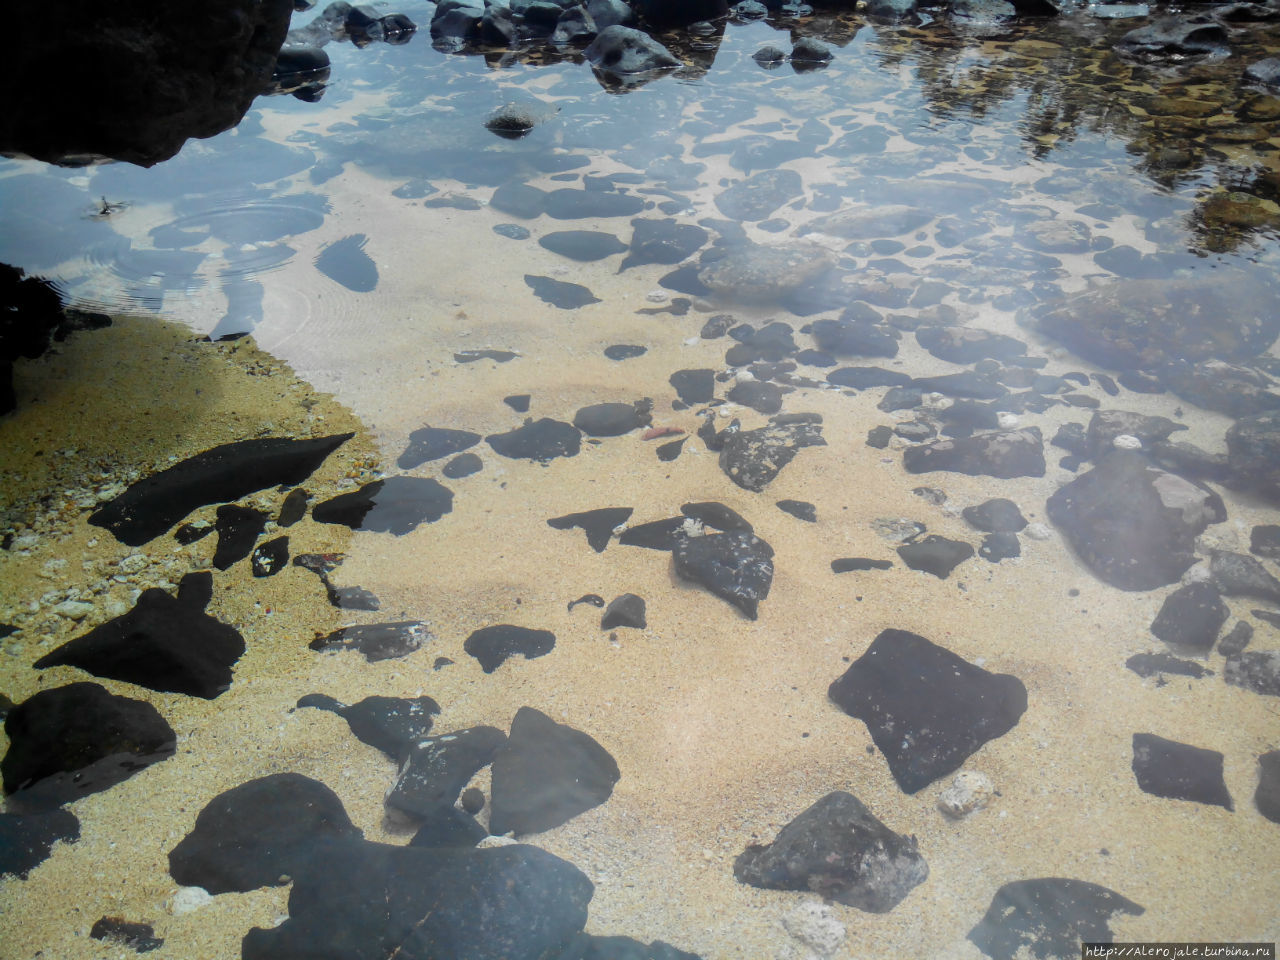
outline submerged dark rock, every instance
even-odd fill
[[[1210,523],[1221,522],[1226,514],[1221,499],[1213,492],[1150,465],[1139,453],[1116,450],[1101,459],[1097,467],[1058,490],[1047,501],[1047,516],[1060,528],[1083,562],[1103,581],[1124,590],[1148,590],[1178,581],[1195,560],[1195,540]]]
[[[132,484],[125,492],[107,503],[89,517],[89,523],[109,530],[119,541],[137,547],[163,534],[195,509],[209,504],[233,501],[270,486],[301,484],[331,452],[354,435],[350,433],[311,439],[269,438],[240,441],[215,447]]]
[[[1002,532],[1015,533],[1021,531],[1028,525],[1017,505],[1013,501],[1006,498],[993,498],[982,503],[963,508],[961,512],[964,519],[977,529],[988,532]]]
[[[388,957],[414,958],[473,957],[482,960],[538,960],[552,956],[584,926],[594,885],[574,866],[534,846],[516,845],[487,849],[382,845],[357,840],[321,847],[312,867],[295,879],[289,898],[289,918],[275,928],[252,928],[242,941],[242,960],[291,960],[340,955],[346,960],[384,960]]]
[[[713,399],[715,386],[714,375],[715,371],[710,369],[692,369],[677,371],[670,376],[669,382],[675,389],[681,401],[689,405],[708,402]]]
[[[540,237],[538,242],[543,248],[572,260],[580,262],[594,262],[625,251],[629,248],[615,235],[596,231],[574,230],[553,232]]]
[[[619,544],[659,550],[673,550],[679,541],[687,539],[686,521],[684,517],[673,517],[628,527],[619,537]]]
[[[169,852],[170,875],[181,885],[202,887],[210,893],[245,892],[267,886],[276,886],[307,873],[320,849],[337,841],[361,838],[362,832],[351,823],[338,796],[324,784],[296,773],[279,773],[249,781],[214,797],[197,816],[192,831]]]
[[[646,399],[629,404],[617,402],[602,403],[580,408],[575,415],[573,425],[588,436],[597,437],[614,437],[651,424],[652,400]]]
[[[289,564],[289,536],[280,536],[258,546],[251,555],[251,568],[254,577],[261,578],[273,576]]]
[[[355,530],[390,533],[400,536],[410,532],[424,522],[435,522],[452,510],[453,492],[433,479],[408,476],[395,476],[365,484],[359,490],[337,496],[314,506],[311,517],[318,522],[340,524]]]
[[[1109,921],[1115,913],[1142,915],[1144,908],[1105,887],[1083,881],[1064,878],[1044,878],[1010,882],[1000,887],[982,920],[969,932],[968,939],[993,960],[1016,960],[1020,957],[1033,956],[1040,958],[1077,956],[1082,942],[1113,943]]]
[[[766,219],[781,205],[801,195],[803,188],[801,176],[793,170],[780,168],[760,171],[726,189],[715,198],[716,207],[729,219],[751,222]]]
[[[213,566],[220,570],[225,570],[235,563],[249,556],[269,517],[264,512],[234,504],[226,504],[217,508],[215,527],[218,534],[218,541],[212,561]]]
[[[817,522],[817,513],[816,506],[809,502],[794,500],[782,500],[775,503],[778,508],[798,519],[808,522]]]
[[[721,503],[712,501],[684,503],[681,507],[681,513],[685,516],[722,532],[741,531],[749,533],[753,532],[753,525],[734,510]]]
[[[672,549],[676,573],[682,578],[697,583],[738,608],[751,620],[757,619],[759,603],[767,598],[773,577],[773,549],[765,541],[743,530],[723,533],[679,538]]]
[[[646,605],[643,598],[630,592],[619,596],[609,603],[601,619],[601,629],[606,630],[618,627],[627,627],[641,629],[646,628]]]
[[[691,256],[707,242],[708,232],[701,227],[671,219],[658,220],[638,218],[632,220],[633,234],[628,254],[619,266],[619,273],[633,266],[650,264],[673,265],[685,260]]]
[[[935,780],[960,768],[985,743],[1011,731],[1027,707],[1026,687],[1017,678],[1006,674],[993,674],[918,635],[894,628],[882,631],[863,654],[830,686],[829,696],[846,713],[864,722],[902,791],[912,795]]]
[[[734,862],[735,879],[760,888],[814,892],[826,899],[875,913],[887,913],[928,877],[928,866],[918,852],[915,837],[894,833],[851,794],[839,790],[825,796],[784,826],[770,845],[751,844]]]
[[[365,251],[367,236],[363,234],[354,234],[333,242],[323,248],[314,260],[317,270],[337,283],[354,292],[371,292],[376,288],[379,277],[376,265]]]
[[[517,836],[541,832],[563,824],[579,814],[603,803],[609,798],[621,774],[613,757],[589,735],[554,721],[540,711],[522,706],[513,720],[508,740],[496,752],[493,759],[490,831],[497,836],[513,832]]]
[[[906,543],[896,550],[906,566],[911,569],[929,573],[941,579],[946,579],[957,566],[974,555],[974,548],[967,542],[951,540],[941,536],[932,534],[921,539]]]
[[[766,426],[750,430],[729,432],[724,439],[719,458],[721,468],[739,487],[756,492],[762,491],[793,458],[800,449],[812,446],[826,446],[822,433],[821,416],[816,414],[787,414],[773,417]]]
[[[571,424],[546,418],[537,420],[527,419],[524,425],[506,433],[489,435],[484,439],[499,455],[513,459],[531,459],[545,464],[556,457],[570,457],[579,454],[581,442],[581,432]]]
[[[388,808],[411,818],[420,819],[439,816],[441,812],[452,809],[466,785],[476,773],[492,762],[495,753],[506,740],[506,734],[494,727],[478,726],[420,740],[411,744],[402,756],[400,772],[385,799]]]
[[[411,469],[424,463],[440,459],[467,450],[480,441],[481,435],[469,431],[444,428],[425,427],[410,433],[408,445],[397,461],[397,466],[401,469]]]
[[[529,660],[544,656],[554,648],[556,637],[551,631],[534,629],[506,624],[482,628],[471,633],[464,644],[464,650],[478,661],[485,673],[493,673],[507,658],[518,654]]]
[[[1219,550],[1210,550],[1210,575],[1220,591],[1227,596],[1243,596],[1280,604],[1280,583],[1261,562],[1248,555]]]
[[[1197,679],[1214,673],[1195,661],[1184,660],[1167,654],[1155,653],[1134,654],[1126,660],[1125,666],[1140,676],[1146,678],[1168,674],[1192,677]]]
[[[1275,696],[1280,696],[1280,650],[1245,651],[1229,657],[1224,664],[1224,678],[1226,682],[1260,694]]]
[[[355,625],[343,628],[324,636],[318,636],[308,644],[310,649],[318,651],[354,650],[362,654],[368,662],[404,657],[418,650],[430,636],[424,625],[418,621],[393,622]]]
[[[129,682],[151,689],[212,699],[229,689],[233,666],[246,649],[244,639],[234,628],[203,613],[204,603],[183,602],[157,587],[143,591],[133,609],[60,646],[34,663],[37,670],[58,665],[76,666],[96,676]]]
[[[176,749],[176,735],[157,710],[147,702],[113,695],[96,683],[80,682],[38,692],[9,711],[3,725],[10,744],[0,766],[9,812],[42,812],[114,786],[145,767],[170,757]]]
[[[1255,792],[1254,801],[1259,812],[1270,821],[1280,824],[1280,750],[1273,750],[1259,756],[1259,782]]]
[[[1220,630],[1229,615],[1229,610],[1217,590],[1209,583],[1193,582],[1179,588],[1167,596],[1150,628],[1156,637],[1173,647],[1206,656],[1216,641]]]
[[[603,73],[622,77],[664,70],[680,66],[681,62],[661,44],[641,31],[621,25],[612,25],[602,30],[583,52],[585,59],[597,70]]]
[[[90,931],[90,937],[97,940],[109,942],[142,953],[156,949],[163,945],[164,939],[154,937],[154,929],[150,924],[127,921],[118,917],[103,916],[96,921]]]
[[[464,453],[451,458],[441,469],[441,474],[445,477],[451,479],[461,479],[479,472],[483,469],[483,462],[478,455],[470,453]]]
[[[1003,479],[1026,476],[1041,477],[1046,473],[1042,437],[1037,426],[1015,430],[978,434],[970,437],[942,439],[907,448],[903,455],[903,466],[910,474],[942,470],[977,476],[991,476]]]
[[[1021,555],[1020,542],[1016,534],[1009,532],[992,532],[985,536],[978,549],[978,555],[991,562],[998,562],[1004,559],[1017,557]]]
[[[1010,360],[1025,355],[1026,344],[1012,337],[974,328],[954,326],[921,326],[915,332],[916,341],[930,353],[940,359],[956,363],[969,364],[984,359]]]
[[[0,876],[10,875],[24,878],[51,854],[54,844],[60,841],[73,843],[80,838],[80,826],[78,818],[68,810],[56,809],[43,812],[26,814],[0,813]]]
[[[1187,800],[1210,805],[1218,805],[1233,811],[1234,806],[1223,779],[1223,753],[1169,740],[1152,734],[1134,733],[1133,738],[1133,753],[1132,768],[1138,784],[1143,791],[1158,797]]]
[[[871,570],[884,570],[892,568],[893,564],[891,561],[871,558],[842,558],[831,561],[830,565],[833,573],[859,572]]]
[[[1280,410],[1240,418],[1226,433],[1229,466],[1232,474],[1232,485],[1248,491],[1256,492],[1273,503],[1280,503]]]
[[[633,513],[633,507],[623,508],[603,508],[565,515],[547,520],[547,524],[555,529],[564,530],[579,528],[585,532],[588,544],[597,554],[603,552],[617,527],[626,522]]]

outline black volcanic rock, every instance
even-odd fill
[[[309,694],[299,699],[296,706],[300,708],[314,708],[331,712],[345,719],[354,735],[363,742],[376,748],[397,761],[412,744],[427,738],[433,725],[433,717],[441,711],[439,706],[431,697],[401,698],[374,695],[350,705],[345,705],[331,697],[321,694]]]
[[[1015,676],[989,673],[919,635],[896,629],[883,630],[863,654],[830,686],[829,696],[847,714],[863,721],[901,789],[909,795],[959,768],[984,744],[1011,731],[1027,707],[1026,687]]]
[[[402,756],[401,769],[385,800],[387,807],[410,817],[420,819],[438,816],[441,811],[451,808],[467,784],[476,773],[492,762],[495,753],[506,740],[506,735],[496,727],[478,726],[420,740],[410,744]]]
[[[810,502],[786,499],[777,502],[776,506],[785,512],[801,520],[808,522],[817,522],[816,506]]]
[[[1209,524],[1224,521],[1226,514],[1220,497],[1208,490],[1150,465],[1138,452],[1117,450],[1103,456],[1096,467],[1055,492],[1047,501],[1047,516],[1061,530],[1083,562],[1103,581],[1125,590],[1148,590],[1178,581],[1195,560],[1195,540]]]
[[[616,762],[604,748],[587,734],[556,722],[533,708],[523,707],[516,713],[507,742],[497,750],[493,761],[490,831],[497,836],[513,832],[518,837],[551,829],[606,801],[620,777]]]
[[[546,418],[537,420],[527,419],[524,425],[506,433],[489,435],[484,439],[499,455],[513,459],[530,459],[544,464],[557,457],[570,457],[579,454],[581,442],[581,432],[571,424]]]
[[[68,810],[55,809],[50,811],[27,814],[0,813],[0,876],[8,875],[26,878],[30,871],[48,858],[57,841],[74,842],[80,837],[80,826],[78,818]]]
[[[117,917],[103,916],[94,923],[90,931],[90,937],[134,950],[139,953],[149,952],[163,945],[164,939],[154,937],[154,928],[149,924],[127,921]]]
[[[678,542],[687,538],[685,517],[673,517],[628,527],[619,537],[619,544],[661,550],[673,550]]]
[[[977,434],[970,437],[938,440],[907,448],[903,455],[903,467],[912,474],[942,470],[977,476],[990,476],[1005,479],[1027,476],[1042,477],[1045,473],[1042,436],[1037,426],[1015,430]]]
[[[752,524],[734,510],[719,502],[709,501],[684,503],[681,507],[681,514],[722,532],[742,531],[749,533],[753,532]]]
[[[301,484],[331,452],[354,435],[350,433],[311,439],[269,438],[246,440],[215,447],[136,482],[89,517],[89,523],[109,530],[119,541],[137,547],[161,535],[194,510],[204,505],[233,501],[270,486]]]
[[[1221,628],[1229,615],[1229,610],[1215,587],[1208,583],[1194,582],[1180,587],[1167,596],[1150,628],[1155,636],[1174,648],[1205,655],[1212,649]]]
[[[451,479],[460,479],[480,472],[483,468],[483,462],[478,455],[471,453],[462,453],[449,460],[441,469],[441,474],[445,477]]]
[[[895,387],[905,386],[911,379],[907,374],[876,367],[843,367],[827,373],[826,380],[834,385],[858,389],[865,389],[882,386]]]
[[[1263,695],[1280,696],[1280,650],[1245,651],[1229,657],[1224,664],[1224,680],[1228,683]],[[1255,616],[1264,611],[1254,611]]]
[[[773,577],[773,550],[768,543],[748,532],[735,531],[678,539],[673,550],[676,573],[682,578],[697,583],[738,608],[750,619],[757,619],[759,603],[767,598]]]
[[[719,459],[720,467],[730,479],[742,488],[756,492],[762,491],[793,458],[800,449],[811,446],[825,446],[826,442],[822,435],[821,416],[814,414],[788,414],[773,417],[767,426],[749,430],[726,431]]]
[[[1262,815],[1273,822],[1280,823],[1280,750],[1274,750],[1259,756],[1259,782],[1255,792],[1255,805]]]
[[[1027,527],[1027,522],[1014,502],[1005,498],[994,498],[977,505],[965,507],[961,512],[964,519],[977,529],[988,532],[1005,532],[1016,533]]]
[[[212,563],[218,570],[225,570],[250,554],[268,519],[267,513],[231,503],[217,507],[215,529],[219,535]]]
[[[682,402],[689,405],[709,402],[714,396],[714,371],[710,369],[687,369],[677,371],[669,377],[669,382]]]
[[[1210,805],[1218,805],[1233,811],[1234,806],[1223,779],[1223,753],[1169,740],[1152,734],[1134,733],[1132,742],[1133,752],[1132,768],[1138,784],[1144,792],[1158,797],[1187,800]]]
[[[1133,655],[1126,660],[1125,666],[1138,675],[1145,678],[1167,674],[1185,676],[1198,679],[1207,675],[1212,675],[1212,671],[1208,670],[1202,665],[1193,661],[1185,660],[1163,653],[1144,653]]]
[[[1063,958],[1079,956],[1081,942],[1112,943],[1114,938],[1108,922],[1115,913],[1142,915],[1144,908],[1105,887],[1078,880],[1063,878],[1044,878],[1009,882],[998,889],[984,917],[968,934],[968,939],[993,960],[1015,960],[1029,956],[1040,958]]]
[[[474,847],[489,835],[471,814],[450,805],[439,807],[423,818],[409,845],[419,847]]]
[[[994,532],[986,535],[978,549],[978,555],[991,562],[998,562],[1004,559],[1017,557],[1021,556],[1020,542],[1016,534],[1008,532]]]
[[[896,550],[906,566],[912,569],[929,573],[941,579],[947,578],[954,568],[974,555],[974,549],[971,544],[931,534],[921,539],[906,543]]]
[[[431,638],[423,623],[416,621],[401,621],[347,626],[324,636],[317,637],[308,644],[310,649],[318,651],[354,650],[362,654],[368,662],[404,657],[420,649],[424,641]]]
[[[514,845],[489,849],[384,845],[358,841],[322,846],[309,869],[295,879],[289,898],[289,918],[276,927],[251,929],[242,941],[242,960],[302,960],[339,956],[346,960],[405,960],[464,956],[476,960],[539,960],[557,956],[560,948],[584,927],[594,887],[589,879],[574,866],[534,846]]]
[[[251,569],[254,577],[261,578],[272,576],[288,565],[290,556],[289,551],[289,536],[280,536],[258,546],[251,554]]]
[[[619,596],[609,603],[601,619],[601,630],[607,630],[622,626],[641,629],[646,628],[646,605],[644,599],[632,593],[627,593]]]
[[[609,437],[618,436],[651,424],[652,400],[645,399],[632,404],[614,402],[597,404],[581,408],[575,414],[573,426],[590,437]]]
[[[781,829],[772,844],[751,844],[734,862],[735,879],[760,888],[814,892],[826,899],[875,913],[887,913],[928,877],[928,866],[918,852],[915,837],[894,833],[851,794],[839,790],[823,797]]]
[[[603,508],[565,515],[547,520],[547,524],[555,529],[564,530],[579,528],[585,532],[589,546],[597,553],[603,552],[612,536],[614,529],[627,521],[633,512],[633,507],[623,508]]]
[[[391,533],[400,536],[410,532],[424,522],[435,522],[452,510],[453,492],[433,479],[408,476],[394,476],[386,479],[373,481],[352,492],[339,495],[316,505],[311,512],[316,522],[342,524],[356,530]]]
[[[565,281],[556,280],[545,276],[525,275],[525,281],[537,297],[544,302],[561,309],[574,309],[602,301],[585,286]]]
[[[397,461],[397,466],[401,469],[411,469],[425,463],[465,451],[480,441],[481,435],[468,431],[443,428],[425,427],[410,433],[408,445]]]
[[[56,648],[33,664],[38,670],[57,665],[74,665],[96,676],[120,680],[159,691],[181,693],[212,700],[225,691],[232,683],[232,667],[246,649],[244,639],[235,629],[203,613],[203,603],[182,602],[157,587],[143,591],[133,609]]]
[[[859,572],[871,570],[883,570],[893,568],[892,561],[868,558],[841,558],[831,561],[830,565],[833,573]]]
[[[506,624],[483,627],[471,633],[464,644],[464,650],[478,661],[485,673],[492,673],[508,658],[518,654],[529,660],[547,655],[554,647],[556,637],[551,631],[534,629]]]
[[[1228,430],[1225,437],[1228,453],[1228,462],[1233,476],[1232,485],[1255,492],[1274,503],[1280,503],[1280,410],[1263,413],[1238,419]]]
[[[1280,604],[1280,583],[1259,560],[1247,555],[1221,550],[1210,550],[1210,576],[1220,591],[1227,596],[1242,596]]]
[[[282,878],[304,875],[319,849],[336,841],[361,838],[362,832],[351,823],[338,796],[324,784],[296,773],[279,773],[249,781],[214,797],[198,815],[192,831],[169,852],[170,874],[181,885],[202,887],[211,893],[243,892],[286,882]]]
[[[968,364],[987,358],[1002,360],[1009,360],[1024,355],[1027,344],[1012,337],[979,329],[955,326],[930,326],[918,327],[914,334],[917,342],[934,356],[953,363]]]
[[[10,744],[0,766],[9,812],[40,812],[109,788],[142,769],[174,754],[176,735],[156,709],[147,702],[113,695],[96,683],[80,682],[38,692],[9,711],[3,725]]]

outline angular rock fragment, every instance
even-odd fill
[[[874,913],[887,913],[929,876],[927,864],[918,852],[915,837],[895,833],[873,815],[854,795],[838,790],[822,798],[781,829],[773,843],[765,845],[752,844],[735,860],[734,873],[736,880],[761,888],[814,892],[828,899]]]
[[[681,577],[699,584],[738,608],[750,619],[757,619],[759,603],[767,598],[773,575],[773,550],[768,543],[748,532],[735,531],[678,539],[672,551],[676,573]]]
[[[486,436],[485,440],[499,455],[513,459],[530,459],[544,464],[557,457],[570,457],[579,454],[581,442],[581,432],[571,424],[546,418],[535,421],[527,419],[524,425],[506,433]]]
[[[426,738],[429,734],[433,724],[433,717],[441,711],[439,706],[431,697],[401,698],[374,695],[350,705],[345,705],[331,697],[320,694],[310,694],[299,699],[296,706],[300,708],[316,708],[339,715],[346,720],[352,732],[359,740],[376,748],[397,761],[410,746]]]
[[[56,841],[75,842],[80,837],[80,826],[78,818],[68,810],[56,809],[43,812],[26,814],[0,813],[0,876],[11,875],[25,879],[32,870],[49,857]]]
[[[1227,596],[1243,596],[1280,604],[1280,583],[1261,562],[1248,555],[1219,550],[1210,550],[1210,574],[1218,589]]]
[[[719,461],[722,470],[739,486],[754,492],[761,492],[793,458],[800,449],[812,446],[826,446],[822,433],[821,416],[814,414],[788,414],[773,417],[767,426],[751,430],[726,431]]]
[[[1103,581],[1124,590],[1148,590],[1178,581],[1195,560],[1195,540],[1209,524],[1224,521],[1226,514],[1221,498],[1207,489],[1150,465],[1138,452],[1115,450],[1103,456],[1096,467],[1055,492],[1047,501],[1047,515],[1062,531],[1084,563]]]
[[[984,917],[968,934],[968,939],[993,960],[1015,960],[1028,956],[1041,958],[1078,956],[1081,942],[1113,943],[1109,921],[1115,913],[1142,915],[1144,908],[1105,887],[1078,880],[1063,878],[1044,878],[1010,882],[1000,887]]]
[[[109,530],[119,541],[137,547],[161,535],[194,510],[207,504],[233,501],[272,485],[296,485],[306,480],[333,450],[355,435],[351,433],[311,439],[267,438],[241,441],[212,448],[138,481],[90,516],[89,523]]]
[[[479,726],[417,741],[410,745],[403,755],[400,771],[385,800],[388,808],[406,816],[419,819],[437,816],[442,810],[451,809],[466,785],[477,772],[492,762],[495,752],[506,740],[506,735],[495,727]]]
[[[986,535],[978,549],[978,555],[990,562],[999,562],[1004,559],[1015,558],[1021,556],[1020,542],[1016,534],[1007,532],[994,532]]]
[[[96,683],[79,682],[36,693],[7,712],[4,727],[10,745],[0,765],[9,811],[22,813],[45,811],[90,794],[106,790],[147,766],[170,757],[175,749],[176,735],[156,709],[148,703],[112,694]]]
[[[408,445],[397,461],[397,466],[401,469],[411,469],[424,463],[440,459],[467,450],[480,441],[481,435],[469,431],[443,428],[425,427],[410,433]]]
[[[37,670],[61,664],[74,666],[100,677],[120,680],[155,690],[213,699],[228,689],[232,681],[232,667],[247,648],[241,635],[233,628],[203,613],[204,602],[185,602],[156,587],[143,591],[132,610],[66,643],[34,662]]]
[[[1172,647],[1206,656],[1217,640],[1219,631],[1229,615],[1229,611],[1216,588],[1209,583],[1193,582],[1179,588],[1167,596],[1150,628],[1155,636]]]
[[[310,649],[318,651],[354,650],[362,654],[369,663],[406,656],[419,649],[431,636],[424,624],[418,621],[402,621],[381,623],[353,625],[313,639],[308,645]]]
[[[1006,674],[993,674],[918,635],[894,628],[882,631],[863,654],[828,688],[831,699],[850,716],[863,720],[902,791],[913,794],[935,780],[959,769],[982,745],[1011,731],[1027,707],[1026,688],[1017,678]]]
[[[619,537],[619,543],[623,545],[644,547],[649,549],[666,550],[673,550],[676,544],[688,536],[688,523],[686,517],[673,517],[628,527]]]
[[[512,625],[505,624],[486,627],[474,631],[463,644],[465,652],[477,659],[485,673],[493,673],[507,658],[518,654],[529,660],[544,656],[554,648],[556,637],[551,631],[533,629]]]
[[[1223,753],[1170,740],[1151,734],[1135,733],[1132,740],[1133,752],[1132,768],[1138,784],[1143,791],[1158,797],[1187,800],[1210,805],[1218,805],[1233,811],[1234,806],[1223,779]]]
[[[620,777],[616,762],[604,748],[587,734],[556,722],[533,708],[523,707],[516,713],[507,742],[498,749],[493,759],[490,831],[497,836],[513,832],[517,836],[544,831],[560,825],[607,800]]]
[[[1267,650],[1263,651],[1247,651],[1228,657],[1224,665],[1223,675],[1226,682],[1260,694],[1275,696],[1280,696],[1280,650]]]
[[[336,496],[315,506],[311,514],[317,522],[340,524],[355,530],[387,532],[400,536],[410,532],[424,522],[435,522],[452,510],[453,492],[433,479],[408,476],[394,476],[386,479],[373,481],[352,492]]]
[[[634,594],[628,593],[621,595],[610,602],[601,619],[601,630],[607,630],[619,627],[629,627],[643,630],[646,626],[646,605],[644,599]]]
[[[198,815],[192,831],[169,852],[170,874],[180,885],[201,887],[211,893],[240,892],[281,884],[306,872],[320,849],[336,841],[358,839],[363,833],[351,823],[339,798],[324,784],[296,773],[279,773],[249,781],[214,797]]]
[[[906,566],[912,569],[929,573],[941,579],[947,578],[954,568],[974,555],[974,549],[971,544],[961,541],[952,540],[938,535],[929,535],[921,539],[904,544],[896,550]]]
[[[907,448],[903,456],[903,467],[912,474],[941,470],[951,471],[976,476],[990,476],[1005,479],[1027,476],[1042,477],[1045,472],[1042,436],[1037,426],[1015,430],[978,434],[970,437],[939,440]]]
[[[564,530],[579,528],[585,532],[588,544],[597,554],[603,552],[617,527],[626,522],[633,513],[633,508],[603,508],[566,515],[546,520],[553,529]]]

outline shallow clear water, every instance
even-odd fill
[[[1280,101],[1239,81],[1242,66],[1276,47],[1273,27],[1233,27],[1230,57],[1174,66],[1126,61],[1112,46],[1140,21],[1077,16],[1011,28],[882,25],[824,13],[798,23],[728,23],[718,38],[662,37],[687,65],[625,92],[607,89],[575,55],[450,56],[432,49],[425,28],[406,45],[329,43],[333,77],[320,103],[261,97],[239,126],[149,170],[119,164],[60,170],[30,161],[0,162],[0,259],[52,280],[73,306],[114,315],[154,315],[224,343],[193,345],[157,321],[74,335],[58,358],[19,368],[19,410],[1,426],[10,449],[2,622],[11,624],[2,690],[16,702],[86,672],[31,663],[132,605],[139,590],[211,566],[215,537],[182,546],[166,535],[133,550],[88,522],[90,508],[128,483],[216,445],[256,437],[363,433],[308,483],[314,504],[384,474],[430,478],[448,488],[450,509],[408,531],[348,530],[311,519],[290,531],[293,553],[346,553],[331,583],[373,593],[379,610],[337,609],[310,569],[255,579],[246,560],[216,572],[211,614],[239,629],[249,647],[229,690],[210,702],[106,679],[110,691],[152,702],[180,734],[178,755],[75,805],[82,833],[24,879],[4,880],[14,955],[97,956],[86,929],[102,914],[150,922],[167,941],[155,956],[234,956],[250,926],[271,927],[289,912],[286,887],[223,895],[191,914],[176,909],[165,857],[215,795],[257,777],[297,771],[329,785],[368,839],[403,845],[418,825],[383,813],[396,765],[323,710],[293,709],[300,697],[432,696],[441,707],[433,734],[486,724],[506,731],[524,705],[591,736],[618,762],[610,799],[526,839],[582,869],[596,885],[586,930],[668,942],[704,957],[1001,957],[977,926],[1005,883],[1063,877],[1104,886],[1142,909],[1098,908],[1117,940],[1275,940],[1278,830],[1254,805],[1259,755],[1277,748],[1275,698],[1223,681],[1224,656],[1198,651],[1211,676],[1137,675],[1128,658],[1170,649],[1150,631],[1166,597],[1207,563],[1140,589],[1105,583],[1046,511],[1046,501],[1100,458],[1048,444],[1065,423],[1088,424],[1096,408],[1171,418],[1181,439],[1221,456],[1236,413],[1181,392],[1139,390],[1120,372],[1150,365],[1052,329],[1055,308],[1203,313],[1163,360],[1240,360],[1267,386],[1278,365],[1271,338],[1250,354],[1204,319],[1216,310],[1271,316],[1280,223]],[[989,776],[997,793],[967,818],[948,819],[936,806],[958,764],[918,785],[884,758],[895,751],[827,690],[888,629],[916,633],[986,672],[1016,677],[1027,698],[1007,729],[981,737],[962,767]],[[734,860],[834,790],[852,792],[894,832],[916,837],[929,877],[885,913],[735,881]],[[941,324],[1018,338],[1026,354],[975,368],[1007,385],[976,430],[1039,428],[1046,468],[1012,476],[903,470],[922,440],[971,434],[954,412],[972,400],[948,387],[898,408],[882,402],[889,384],[975,367],[945,359],[916,332]],[[596,550],[558,516],[630,506],[629,526],[671,518],[698,501],[731,506],[773,550],[771,583],[755,617],[692,583],[669,555],[612,538]],[[766,487],[735,482],[699,426],[760,428],[779,407],[783,414],[820,414],[823,445],[800,446]],[[493,439],[518,427],[527,415],[566,423],[592,404],[652,401],[642,428],[581,437],[581,453],[544,462],[505,456]],[[1136,733],[1221,752],[1229,804],[1158,796],[1135,781]],[[386,661],[307,649],[306,640],[352,624],[421,620],[430,642]],[[1196,547],[1249,554],[1253,527],[1276,523],[1273,501],[1211,480],[1225,511]],[[554,649],[483,670],[467,638],[497,623],[552,631]],[[1004,559],[960,510],[1009,497],[1033,525]],[[903,522],[971,548],[948,574],[924,573],[901,554]],[[476,433],[479,473],[408,453],[425,426]],[[835,59],[820,69],[762,68],[751,56],[766,43],[789,49],[791,28],[831,43]],[[1275,600],[1228,594],[1226,625],[1252,623],[1252,651],[1276,649]],[[648,625],[601,630],[598,609],[569,600],[644,596]],[[812,322],[873,317],[875,349],[832,348]],[[509,103],[526,104],[538,123],[517,140],[495,136],[484,121]],[[805,902],[848,932],[828,953],[799,934]],[[793,327],[789,349],[732,352],[735,343],[775,320]],[[713,370],[714,399],[679,400],[671,376],[681,370]],[[862,390],[827,374],[848,367],[882,367],[891,377]],[[937,698],[998,698],[966,678]],[[274,517],[285,492],[268,489],[243,499]],[[1070,928],[1068,954],[1108,928]],[[852,556],[882,567],[835,573],[831,562]],[[814,523],[779,508],[778,500],[812,505]],[[67,489],[66,504],[41,501],[39,485]],[[69,599],[93,604],[74,619],[55,608]],[[1032,385],[1044,395],[1014,404],[1003,398]],[[429,5],[395,8],[425,26]],[[641,440],[647,425],[684,432]],[[116,573],[138,551],[143,572]],[[687,434],[669,459],[654,449]]]

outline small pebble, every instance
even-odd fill
[[[53,611],[57,614],[68,619],[79,621],[92,612],[93,608],[92,604],[76,600],[66,600],[53,607]]]
[[[1142,446],[1142,441],[1133,435],[1122,434],[1115,437],[1112,442],[1114,447],[1121,450],[1139,450]]]
[[[1052,536],[1052,532],[1048,526],[1040,522],[1032,522],[1022,532],[1028,537],[1034,540],[1047,540]]]
[[[789,935],[822,957],[831,956],[839,949],[846,937],[846,928],[837,918],[832,906],[815,900],[804,900],[782,916],[782,922]]]
[[[207,905],[213,901],[213,897],[203,887],[181,887],[173,897],[168,901],[167,906],[170,913],[177,916],[193,912]]]
[[[987,776],[981,773],[970,771],[961,771],[953,780],[952,784],[943,790],[938,800],[938,807],[945,814],[954,818],[961,818],[983,807],[994,793],[993,784]]]

